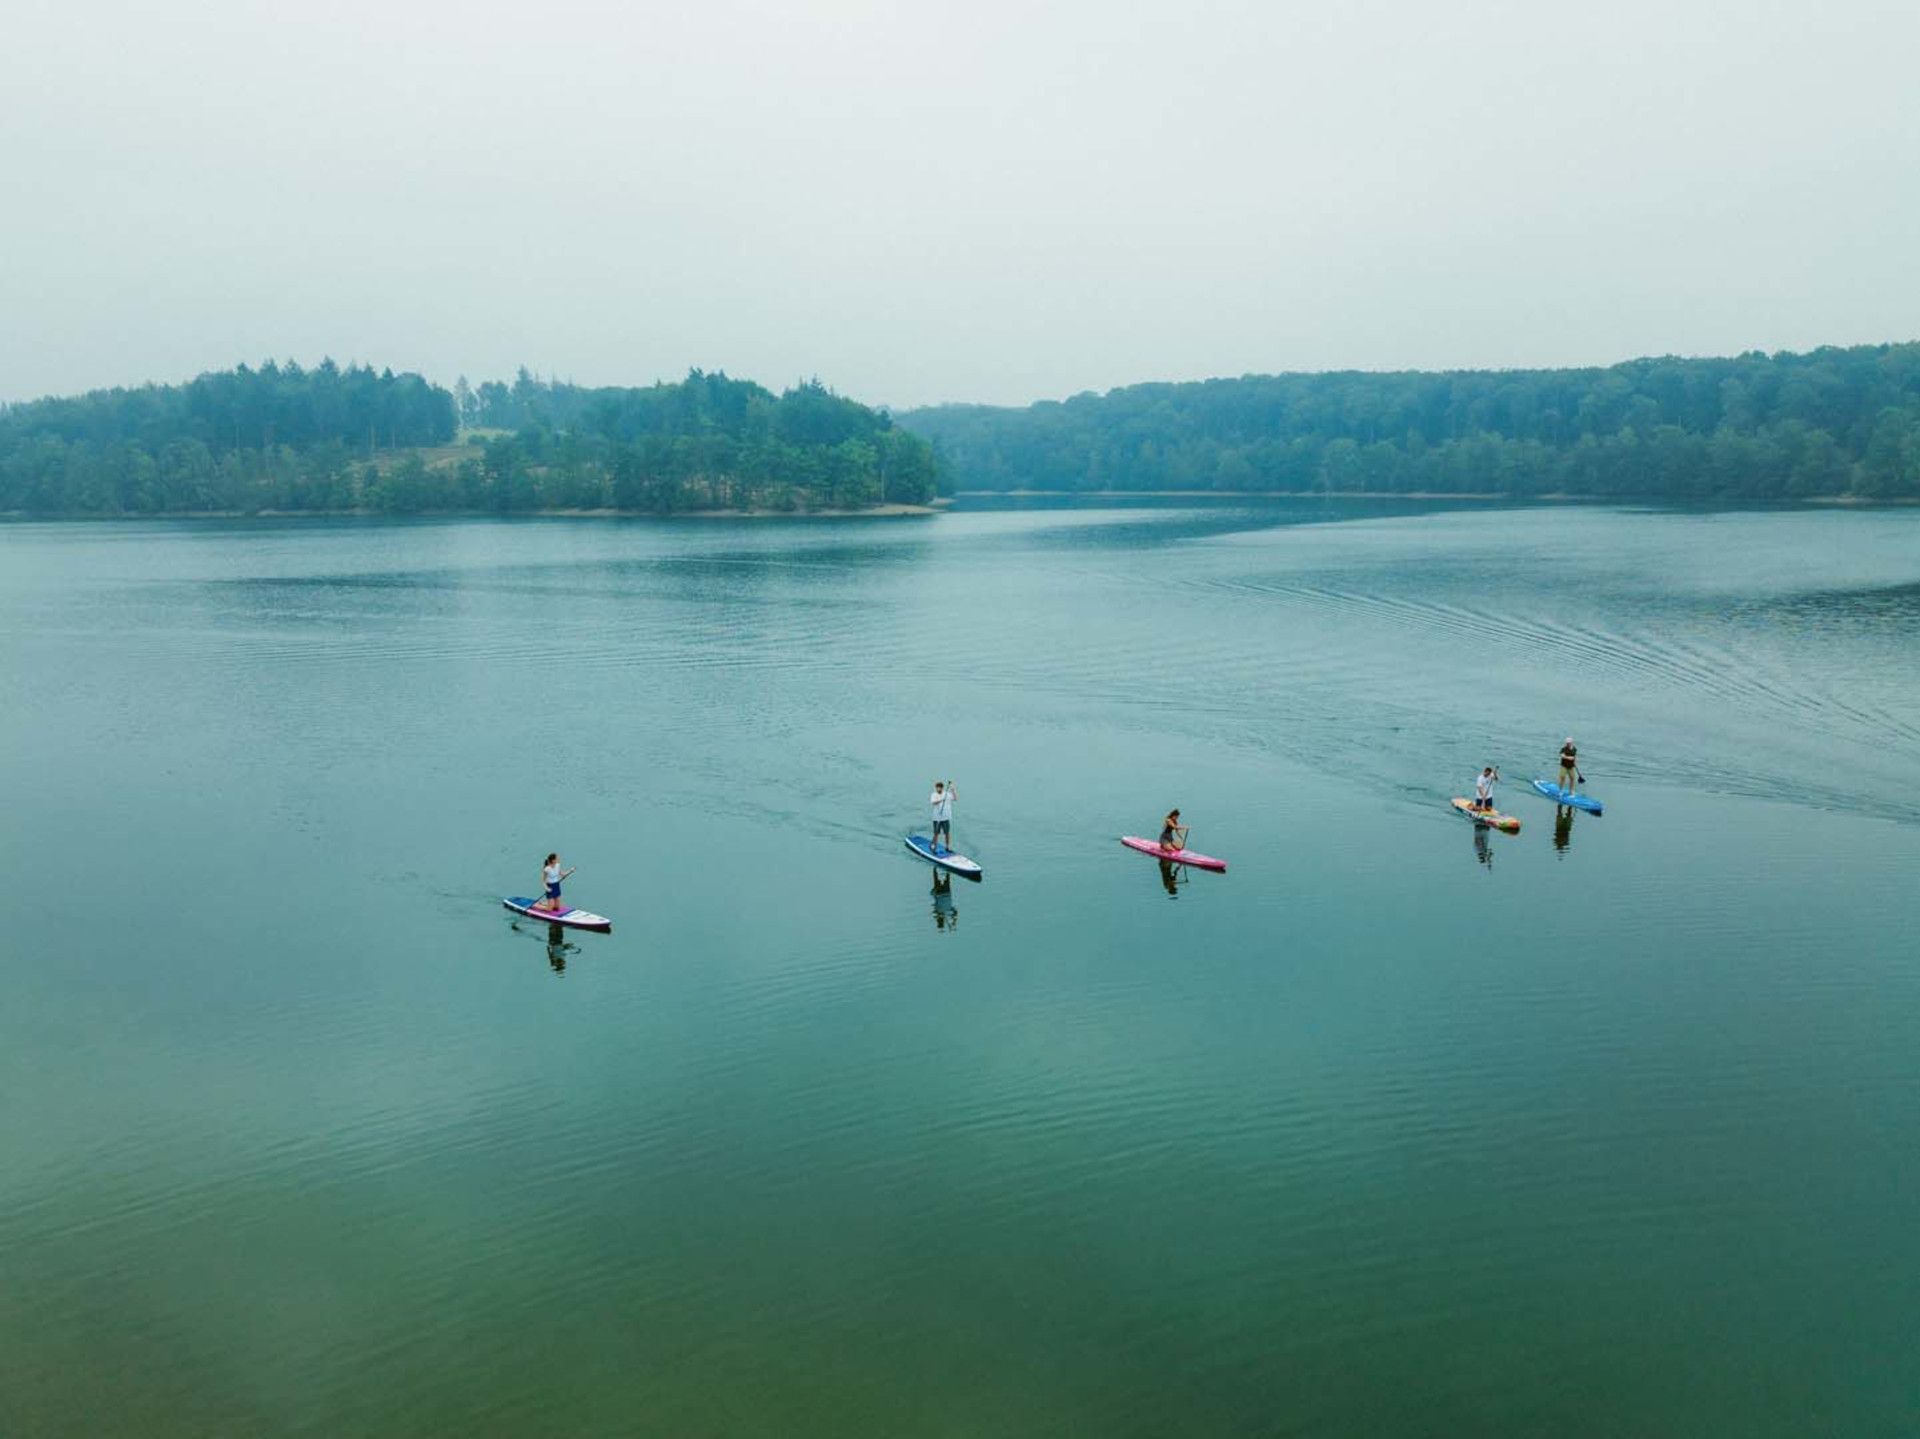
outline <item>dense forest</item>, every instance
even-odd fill
[[[1565,495],[1672,500],[1767,500],[1815,497],[1920,498],[1920,343],[1722,359],[1644,359],[1602,369],[1575,370],[1293,374],[1177,384],[1145,384],[1017,409],[956,404],[902,413],[899,423],[934,442],[956,490],[1229,491]]]
[[[1659,358],[1588,370],[1298,374],[1131,387],[1018,409],[947,405],[891,417],[808,382],[779,394],[716,372],[638,388],[576,386],[529,375],[446,390],[416,375],[354,366],[245,365],[178,385],[120,389],[0,407],[0,512],[103,515],[199,512],[509,512],[602,508],[658,513],[734,508],[794,510],[927,502],[943,478],[958,489],[1489,494],[1717,501],[1811,498],[1920,499],[1920,343],[1704,360]]]
[[[454,394],[464,420],[478,431],[508,431],[483,442],[477,477],[504,508],[613,508],[657,512],[726,508],[866,508],[885,503],[925,504],[936,492],[935,455],[927,441],[895,426],[889,415],[834,394],[815,380],[776,395],[751,382],[693,370],[683,382],[638,388],[590,388],[536,379],[523,369],[512,386],[490,381],[473,390],[461,379]]]
[[[119,389],[0,407],[0,512],[97,515],[371,511],[393,513],[613,508],[660,513],[721,508],[865,508],[884,502],[923,503],[935,493],[935,456],[926,441],[895,427],[889,417],[809,382],[776,396],[759,385],[695,371],[679,384],[593,389],[537,380],[523,370],[515,383],[441,389],[418,376],[326,363],[312,369],[271,363],[201,376],[186,385]]]

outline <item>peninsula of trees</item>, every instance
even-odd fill
[[[904,413],[898,423],[936,443],[955,490],[1302,492],[1551,495],[1671,501],[1920,498],[1920,342],[1721,359],[1643,359],[1602,369],[1293,374],[1177,384],[1145,384],[1017,409],[953,404]]]
[[[0,512],[98,516],[182,513],[338,512],[429,513],[609,509],[653,513],[732,509],[866,509],[886,503],[923,504],[936,493],[935,458],[929,443],[894,426],[890,417],[808,382],[777,395],[755,384],[696,371],[677,384],[593,389],[537,380],[523,370],[514,383],[443,389],[418,376],[326,362],[313,369],[271,363],[201,376],[186,385],[119,389],[0,408]]]
[[[462,467],[506,508],[612,508],[659,513],[709,509],[864,509],[889,504],[924,505],[936,496],[936,456],[927,441],[896,426],[888,414],[837,395],[815,380],[776,395],[754,383],[693,370],[683,382],[639,388],[591,388],[537,380],[522,368],[512,386],[490,381],[472,391],[460,380],[455,397],[463,419],[480,433],[507,431],[483,442],[477,475],[465,461]]]

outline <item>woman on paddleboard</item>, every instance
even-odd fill
[[[550,912],[562,910],[561,897],[563,881],[575,871],[571,868],[562,870],[558,853],[549,853],[542,867],[542,880],[544,887],[544,897],[535,904],[533,908]]]
[[[1577,751],[1573,737],[1569,736],[1564,742],[1559,757],[1559,768],[1558,779],[1559,787],[1568,795],[1575,793],[1578,779]]]
[[[1176,852],[1184,848],[1190,828],[1180,824],[1180,810],[1176,808],[1170,811],[1163,822],[1163,826],[1159,839],[1160,848],[1169,852]]]

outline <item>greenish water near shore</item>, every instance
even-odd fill
[[[0,1431],[9,1434],[1907,1434],[1920,1407],[1920,1200],[1920,894],[1920,516],[1910,512],[1679,513],[1330,503],[981,506],[915,521],[0,524],[1,920],[0,1103]],[[567,897],[613,917],[615,933],[553,941],[498,909],[554,847],[579,868]],[[935,775],[959,780],[956,840],[988,873],[943,895],[901,844]],[[1174,876],[1114,843],[1177,804],[1229,874]],[[1563,817],[1523,788],[1571,731],[1608,814]],[[1486,836],[1444,807],[1490,761],[1522,833]]]

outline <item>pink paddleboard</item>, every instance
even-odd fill
[[[1122,836],[1120,843],[1138,851],[1171,862],[1224,873],[1228,867],[1226,861],[1185,849],[1171,850],[1164,849],[1157,841],[1133,836]]]

